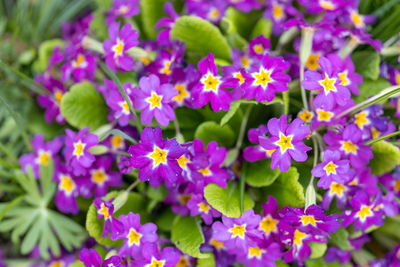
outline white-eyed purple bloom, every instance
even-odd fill
[[[160,251],[156,243],[148,243],[143,246],[142,252],[142,257],[137,260],[133,262],[132,266],[156,267],[174,267],[179,263],[180,255],[176,249],[172,247],[165,247]]]
[[[91,190],[95,197],[101,197],[107,194],[108,188],[109,186],[116,187],[122,185],[122,179],[121,174],[117,172],[113,172],[111,169],[113,162],[113,158],[109,156],[98,156],[88,171],[87,177],[91,182],[92,186]]]
[[[139,14],[139,0],[114,0],[112,6],[112,8],[107,12],[106,17],[106,24],[110,25],[111,24],[118,18],[130,18],[138,14]]]
[[[123,259],[118,256],[112,256],[106,260],[105,259],[102,263],[101,257],[95,249],[93,249],[83,248],[80,252],[79,256],[79,260],[84,263],[84,267],[111,267],[109,266],[116,267],[125,267],[128,266],[124,263],[122,263]]]
[[[208,204],[206,200],[204,199],[202,194],[194,194],[196,195],[192,195],[190,200],[188,201],[187,206],[190,210],[190,214],[191,216],[195,216],[200,214],[205,223],[208,225],[212,224],[213,220],[213,218],[217,218],[221,216],[221,213],[216,210]]]
[[[99,198],[96,198],[93,202],[96,208],[97,216],[98,219],[104,219],[104,225],[102,234],[102,238],[106,238],[110,233],[110,239],[114,240],[118,239],[119,235],[123,233],[124,229],[124,227],[122,223],[115,218],[113,216],[114,210],[114,206],[111,202],[115,199],[114,198],[108,199],[110,200],[105,201]]]

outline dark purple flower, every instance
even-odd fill
[[[171,104],[173,97],[178,96],[178,91],[174,89],[171,84],[164,84],[160,85],[160,81],[158,77],[153,74],[147,77],[142,77],[139,82],[140,90],[138,89],[134,91],[135,98],[134,101],[134,106],[137,108],[142,110],[141,115],[141,122],[144,124],[150,125],[154,116],[159,124],[164,126],[168,125],[170,121],[175,119],[175,114]]]
[[[74,82],[79,82],[85,80],[93,80],[96,70],[97,63],[95,57],[91,55],[86,51],[81,48],[77,49],[74,47],[72,47],[65,52],[69,57],[65,64],[61,67],[62,75],[62,79],[67,82],[72,74]]]
[[[108,187],[112,186],[116,187],[122,185],[122,179],[120,173],[111,171],[111,169],[113,162],[113,158],[109,156],[101,156],[97,157],[95,161],[88,171],[88,178],[91,182],[93,186],[91,190],[93,191],[94,196],[99,197],[106,195],[107,191],[108,191]]]
[[[113,22],[118,18],[122,17],[125,18],[130,18],[138,14],[139,14],[139,0],[114,0],[113,3],[112,8],[107,12],[106,17],[106,24],[110,25]]]
[[[261,125],[256,129],[249,129],[248,134],[249,142],[257,144],[256,146],[252,146],[246,147],[243,151],[243,156],[247,161],[252,162],[258,161],[263,159],[270,158],[272,153],[276,150],[275,149],[269,150],[264,149],[260,144],[259,139],[260,135],[262,137],[266,135],[268,132],[267,126],[265,125]]]
[[[267,54],[269,48],[271,47],[270,40],[262,35],[260,35],[249,41],[249,54],[250,56],[254,56],[259,59],[261,60],[263,57],[263,56]]]
[[[202,194],[195,194],[197,195],[192,195],[191,198],[187,204],[187,206],[190,210],[190,214],[191,216],[195,216],[200,214],[202,218],[207,225],[209,225],[212,223],[213,219],[221,216],[221,213],[216,210],[208,204],[206,200],[204,199]]]
[[[246,266],[259,267],[275,267],[275,261],[279,260],[282,256],[281,246],[277,243],[269,243],[264,245],[258,246],[253,246],[249,247],[247,251],[240,251],[238,254],[238,261],[242,263]]]
[[[83,175],[87,173],[87,168],[91,167],[92,163],[95,161],[95,157],[88,151],[89,148],[98,144],[98,139],[97,135],[89,133],[89,128],[83,128],[77,133],[75,133],[69,129],[66,129],[66,138],[65,142],[66,148],[64,152],[65,157],[67,165],[71,166],[74,174],[78,176]]]
[[[303,125],[302,120],[298,118],[294,120],[289,126],[287,123],[287,115],[282,115],[279,119],[275,118],[270,119],[267,126],[270,134],[269,138],[265,137],[259,137],[260,144],[264,149],[269,150],[275,149],[271,156],[272,159],[271,164],[271,168],[274,169],[278,166],[280,171],[285,172],[288,170],[291,164],[291,158],[299,162],[304,162],[307,158],[307,151],[312,150],[301,141],[310,134],[310,127]]]
[[[325,210],[328,210],[333,198],[336,198],[336,204],[339,209],[344,209],[347,203],[349,191],[349,186],[347,185],[334,182],[333,182],[329,185],[329,189],[326,192],[323,197],[322,204],[321,202],[322,206]]]
[[[278,213],[278,204],[275,198],[271,196],[268,196],[268,201],[262,205],[263,211],[263,216],[260,222],[259,229],[259,230],[263,232],[267,240],[269,241],[273,240],[274,241],[279,241],[279,231],[278,224],[279,226],[280,217]]]
[[[113,198],[106,201],[103,200],[99,198],[96,198],[93,202],[97,210],[97,215],[98,219],[104,219],[104,226],[102,234],[103,239],[109,235],[107,234],[111,234],[110,237],[113,241],[114,240],[118,239],[119,235],[124,231],[124,227],[122,223],[115,218],[113,217],[114,209],[114,205],[112,204]]]
[[[178,253],[175,248],[171,247],[167,247],[163,248],[160,253],[158,246],[154,243],[148,243],[143,246],[142,253],[143,258],[133,262],[133,266],[159,267],[175,267],[179,261],[180,257]]]
[[[80,253],[79,256],[79,260],[84,263],[85,267],[111,267],[109,266],[118,267],[126,267],[127,265],[123,263],[122,264],[123,260],[118,256],[112,256],[106,260],[102,261],[100,256],[96,250],[92,249],[83,248]]]
[[[54,120],[60,124],[65,124],[65,119],[60,112],[60,104],[63,96],[66,91],[63,83],[58,80],[53,78],[51,76],[43,80],[44,77],[37,77],[35,80],[43,85],[50,93],[50,95],[38,95],[37,99],[39,106],[46,109],[45,114],[45,118],[46,122],[50,124]]]

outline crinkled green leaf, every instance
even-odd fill
[[[388,172],[392,171],[396,166],[400,164],[400,151],[398,147],[388,142],[384,141],[381,141],[376,143],[372,144],[372,148],[374,157],[370,162],[370,166],[373,174],[377,175],[381,175]]]
[[[229,147],[230,147],[234,144],[235,140],[235,134],[232,129],[229,125],[220,126],[220,125],[213,121],[207,121],[199,125],[195,132],[195,138],[199,138],[199,139],[203,140],[204,143],[207,144],[212,141],[217,141],[220,146]]]
[[[374,51],[357,51],[352,54],[352,60],[354,63],[356,72],[360,74],[365,78],[369,79],[374,80],[378,79],[380,71],[379,69],[380,63],[380,57],[378,52]]]
[[[172,40],[178,40],[185,43],[186,52],[197,54],[201,57],[205,57],[209,53],[215,54],[213,57],[231,61],[231,50],[226,40],[217,27],[208,21],[194,16],[183,16],[176,20],[171,30],[170,35]]]
[[[283,173],[277,178],[273,184],[265,188],[265,194],[274,196],[277,200],[280,207],[286,206],[299,207],[303,207],[305,203],[303,186],[299,182],[299,173],[295,167],[290,167],[288,171]]]
[[[349,242],[348,239],[349,235],[346,229],[342,227],[341,227],[335,232],[330,234],[331,239],[330,240],[331,242],[337,246],[342,250],[352,250],[353,248]]]
[[[391,86],[390,82],[387,80],[381,77],[377,78],[379,79],[374,80],[368,79],[364,79],[364,80],[359,86],[360,93],[359,95],[355,97],[355,103],[359,103],[365,100],[369,97],[378,94],[383,90]]]
[[[319,258],[317,259],[312,259],[306,260],[305,265],[307,267],[349,267],[353,266],[349,263],[343,264],[337,261],[327,263],[323,258]]]
[[[310,242],[309,245],[311,248],[312,252],[310,258],[313,259],[319,258],[323,256],[325,253],[327,249],[327,244],[325,243],[314,242]]]
[[[205,198],[210,205],[224,215],[228,217],[241,217],[241,210],[240,195],[239,188],[234,183],[230,183],[225,189],[215,184],[209,184],[205,187],[204,192]],[[254,204],[253,200],[246,194],[244,194],[243,201],[243,211],[253,208]]]
[[[199,223],[195,217],[191,217],[189,216],[185,217],[177,216],[174,221],[172,226],[171,233],[171,239],[180,250],[184,253],[196,258],[205,258],[210,257],[206,254],[200,253],[199,249],[200,245],[204,243],[204,237],[200,227]]]
[[[164,16],[164,4],[167,0],[141,0],[140,3],[141,17],[143,28],[143,29],[148,39],[153,39],[157,36],[157,32],[155,31],[155,27],[154,27],[158,20]]]
[[[245,173],[247,185],[248,184],[255,187],[259,187],[268,186],[272,184],[278,177],[281,173],[278,169],[272,170],[270,167],[270,160],[264,161],[266,160],[263,160],[255,162],[250,163],[250,162],[243,163],[247,165],[246,170],[246,175]]]
[[[82,82],[72,86],[69,92],[65,93],[62,99],[60,109],[61,113],[72,126],[79,128],[89,127],[92,131],[105,124],[108,123],[107,117],[108,113],[108,108],[101,94],[97,91],[92,83],[88,82]]]

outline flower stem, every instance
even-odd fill
[[[400,135],[400,131],[395,131],[397,132],[390,133],[374,139],[372,139],[364,143],[366,145],[371,145],[375,143],[392,137],[398,135]]]
[[[244,116],[242,122],[240,129],[239,135],[235,148],[239,150],[242,144],[244,137],[247,124],[249,116],[253,107],[253,106],[251,103],[247,108]]]

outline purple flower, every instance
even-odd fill
[[[140,215],[131,212],[126,215],[120,215],[119,220],[123,225],[124,230],[115,237],[119,239],[124,239],[123,245],[117,254],[124,256],[131,256],[135,258],[140,256],[142,248],[145,244],[157,242],[158,238],[157,233],[156,234],[157,226],[152,223],[147,223],[143,225],[140,224]]]
[[[324,139],[328,145],[327,149],[333,150],[340,151],[342,156],[343,157],[350,160],[351,165],[356,168],[365,168],[365,166],[373,156],[371,147],[364,145],[362,138],[362,133],[355,124],[351,124],[346,126],[342,134],[338,134],[330,131],[324,135]]]
[[[148,243],[143,246],[142,254],[143,258],[138,260],[134,261],[132,266],[136,266],[157,267],[159,266],[164,267],[175,267],[179,261],[180,257],[178,253],[175,248],[171,247],[167,247],[163,248],[160,253],[157,245],[153,243]]]
[[[270,158],[272,153],[276,150],[275,149],[271,150],[266,150],[261,146],[259,144],[259,138],[260,136],[264,136],[268,133],[267,126],[265,125],[260,125],[258,128],[254,129],[249,129],[248,134],[248,138],[251,143],[253,143],[257,144],[256,146],[252,146],[246,147],[243,151],[243,156],[247,161],[252,162],[258,161],[263,159]]]
[[[271,57],[267,54],[262,57],[262,63],[259,65],[255,65],[251,67],[248,73],[242,72],[243,77],[245,78],[245,82],[242,86],[244,91],[244,99],[251,99],[255,98],[259,102],[266,101],[271,102],[275,97],[275,92],[283,92],[288,90],[287,83],[291,81],[291,77],[283,72],[289,68],[289,64],[280,57]]]
[[[83,175],[87,173],[87,168],[91,167],[92,163],[95,161],[95,157],[88,151],[89,148],[98,144],[98,139],[97,135],[89,133],[89,127],[81,129],[78,133],[75,133],[69,129],[66,129],[66,138],[65,142],[66,148],[64,152],[65,157],[67,165],[71,166],[74,174],[78,176]]]
[[[342,250],[335,246],[333,246],[328,248],[324,258],[327,262],[333,262],[336,260],[338,260],[341,264],[345,264],[350,262],[351,256],[352,251],[346,250]]]
[[[270,137],[259,137],[260,144],[264,149],[269,150],[275,149],[271,156],[272,159],[271,164],[271,168],[274,169],[278,166],[280,171],[285,172],[288,170],[291,164],[291,158],[299,162],[304,162],[307,158],[307,151],[312,150],[301,141],[310,134],[310,127],[303,125],[303,124],[301,119],[297,118],[289,125],[287,123],[287,115],[282,115],[279,119],[275,118],[270,119],[267,126],[270,133]]]
[[[121,17],[126,18],[130,18],[138,14],[139,14],[139,0],[114,0],[113,3],[112,8],[107,12],[106,17],[106,24],[111,25],[117,18]]]
[[[83,80],[93,80],[96,70],[97,63],[95,57],[91,55],[86,51],[81,48],[77,49],[75,47],[71,47],[70,49],[65,52],[69,55],[69,59],[66,62],[61,68],[62,74],[62,79],[67,82],[72,74],[74,82],[79,82]]]
[[[282,255],[281,246],[277,243],[270,243],[267,245],[257,246],[252,246],[248,247],[247,251],[239,252],[237,260],[242,263],[246,266],[259,267],[275,267],[275,261],[279,260]]]
[[[350,168],[348,160],[340,160],[340,152],[331,150],[325,150],[323,154],[323,162],[317,165],[312,169],[311,174],[321,179],[318,182],[318,187],[325,189],[328,189],[332,182],[336,182],[342,184],[348,181],[350,177],[349,174],[349,170]]]
[[[96,198],[93,202],[97,210],[97,215],[98,219],[104,219],[104,226],[102,234],[102,237],[105,238],[107,237],[109,233],[111,233],[110,237],[113,241],[114,240],[118,239],[119,235],[124,231],[124,227],[122,223],[115,218],[113,217],[114,209],[114,205],[112,204],[113,198],[106,201],[103,200],[99,198]]]
[[[343,220],[343,226],[346,227],[353,223],[354,223],[354,230],[361,230],[364,232],[369,228],[374,225],[379,226],[384,224],[383,213],[381,206],[382,204],[379,197],[377,197],[371,202],[367,193],[359,189],[349,202],[353,210],[347,210],[342,214]]]
[[[334,54],[331,54],[326,57],[330,60],[330,61],[336,64],[335,68],[338,68],[338,73],[337,75],[340,80],[340,85],[347,87],[353,94],[357,95],[359,94],[359,90],[358,85],[362,83],[363,79],[361,75],[355,72],[355,68],[350,56],[346,57],[343,61],[338,55]]]
[[[120,126],[128,126],[130,119],[135,120],[135,117],[131,114],[128,103],[125,100],[119,91],[117,87],[113,81],[106,79],[104,81],[104,91],[105,99],[107,104],[110,108],[109,120],[112,121],[113,119],[117,119]],[[127,94],[132,104],[133,102],[133,89],[130,83],[123,84],[123,88]]]
[[[105,40],[103,44],[103,47],[105,51],[106,63],[110,69],[114,71],[118,68],[124,71],[129,71],[133,69],[133,58],[129,56],[126,52],[131,48],[138,45],[138,33],[132,28],[131,24],[125,24],[119,33],[119,23],[112,23],[109,28],[108,32],[111,39]]]
[[[170,34],[171,29],[174,24],[175,20],[179,18],[179,16],[174,9],[173,5],[167,1],[164,5],[164,11],[168,16],[169,17],[164,17],[162,18],[156,23],[155,28],[161,28],[161,27],[166,28],[160,31],[157,38],[157,42],[161,45],[169,46],[171,45]]]
[[[347,185],[334,182],[332,182],[329,187],[329,188],[326,192],[323,197],[322,204],[321,202],[322,206],[325,210],[328,210],[333,198],[336,198],[336,204],[339,209],[344,209],[347,203],[348,197],[348,195],[350,191],[348,186]]]
[[[102,263],[100,256],[96,250],[92,249],[83,248],[80,253],[79,256],[79,260],[84,263],[85,267],[107,267],[111,266],[118,267],[126,267],[127,265],[120,262],[124,262],[123,261],[119,256],[112,256],[106,260],[105,259]]]
[[[261,219],[260,215],[255,214],[251,209],[242,214],[241,218],[229,218],[225,216],[222,216],[222,223],[218,221],[214,223],[212,227],[213,231],[213,238],[218,241],[223,243],[224,247],[230,250],[235,251],[247,251],[250,246],[255,246],[261,237],[260,236],[260,232],[258,229]]]
[[[58,152],[61,148],[63,144],[61,137],[57,137],[53,140],[45,143],[43,135],[37,133],[32,139],[33,153],[25,154],[20,157],[19,162],[23,170],[26,174],[28,164],[32,168],[35,178],[40,178],[39,170],[40,172],[40,166],[48,166],[49,162],[55,160]]]
[[[261,231],[262,231],[268,241],[279,241],[279,230],[278,226],[279,226],[280,217],[278,213],[278,204],[275,198],[271,196],[268,196],[268,201],[262,205],[263,211],[263,216],[260,222],[259,229]]]
[[[132,155],[131,160],[132,167],[139,169],[139,174],[138,176],[141,181],[149,181],[151,186],[159,186],[163,180],[168,184],[173,184],[178,181],[179,178],[182,171],[177,161],[185,152],[185,149],[179,145],[175,138],[171,140],[167,139],[163,139],[160,127],[153,128],[147,127],[142,131],[140,143],[131,146],[128,152]]]
[[[341,106],[346,105],[349,100],[351,96],[349,90],[341,84],[342,82],[338,75],[338,70],[334,67],[341,63],[334,62],[338,59],[336,57],[330,58],[320,57],[318,61],[321,68],[322,74],[316,71],[309,70],[305,72],[304,79],[301,84],[305,89],[310,90],[322,90],[317,96],[314,100],[314,105],[326,109],[332,109],[337,104]]]
[[[171,84],[162,84],[160,87],[160,81],[157,76],[153,74],[147,77],[142,77],[139,82],[140,90],[138,89],[134,91],[135,96],[134,103],[135,107],[142,110],[141,115],[141,122],[144,124],[150,125],[154,116],[159,124],[164,126],[168,125],[170,121],[175,119],[175,114],[171,104],[173,97],[178,96],[178,91],[174,89]]]
[[[94,194],[94,196],[99,197],[106,195],[109,186],[114,186],[114,187],[122,185],[122,179],[120,173],[111,171],[111,169],[113,162],[113,158],[109,156],[99,156],[96,160],[92,166],[88,171],[88,176],[93,186],[92,190]]]
[[[187,204],[187,206],[190,210],[190,214],[191,216],[195,216],[200,214],[202,218],[207,225],[209,225],[212,223],[213,219],[221,216],[221,213],[216,210],[208,204],[206,200],[205,201],[202,194],[195,194],[197,195],[193,195]]]
[[[194,87],[192,92],[193,102],[194,106],[199,108],[205,106],[209,101],[214,112],[219,112],[222,108],[222,110],[227,111],[229,108],[232,100],[230,94],[224,88],[232,88],[231,84],[218,75],[218,69],[214,61],[214,55],[209,52],[208,56],[199,61],[198,66],[199,71],[202,76],[199,83]]]
[[[249,41],[249,55],[251,56],[255,56],[256,58],[261,60],[263,57],[263,56],[267,54],[269,48],[271,47],[270,40],[262,35],[260,35]]]
[[[60,124],[65,124],[65,119],[60,112],[60,104],[63,96],[66,91],[63,83],[58,80],[51,77],[51,76],[47,78],[43,77],[38,77],[34,80],[44,85],[43,86],[50,92],[50,95],[38,95],[37,99],[39,106],[46,109],[45,114],[45,118],[46,122],[50,124],[54,120]],[[48,75],[43,75],[46,76]]]

